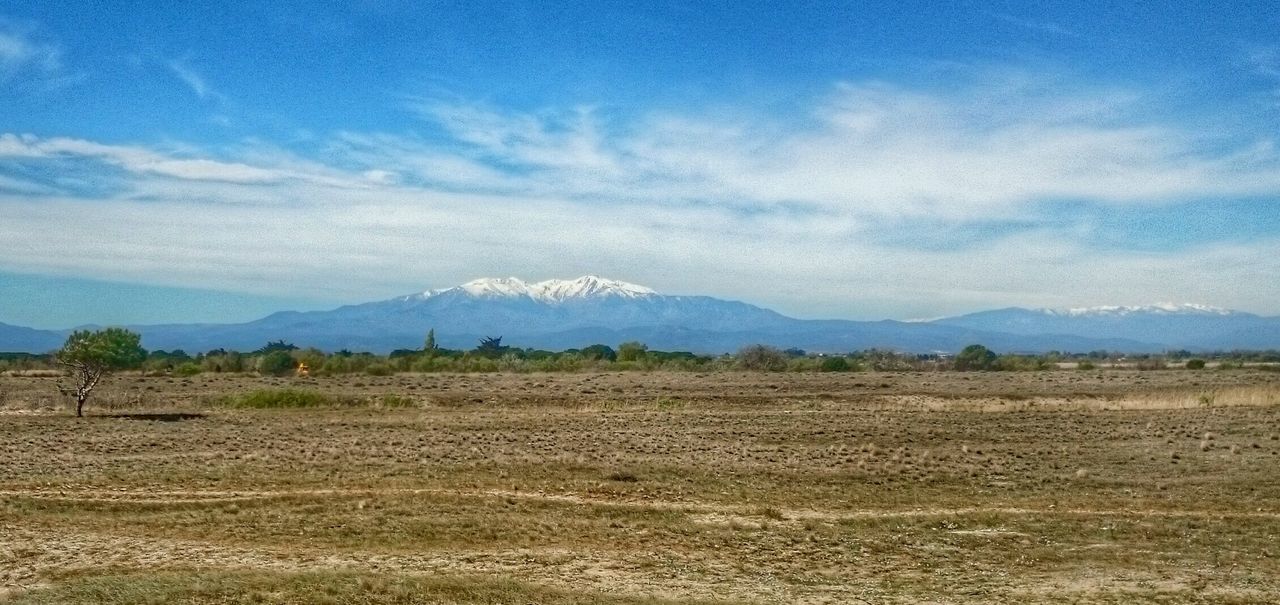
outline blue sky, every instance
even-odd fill
[[[281,308],[324,308],[505,274],[534,279],[600,274],[672,293],[697,293],[756,302],[801,317],[920,318],[1002,306],[1071,306],[1189,301],[1280,315],[1280,19],[1280,3],[948,3],[538,3],[418,2],[248,3],[203,10],[172,2],[17,2],[0,8],[0,322],[51,328],[92,323],[247,320]]]

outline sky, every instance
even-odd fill
[[[746,301],[803,318],[920,319],[1008,306],[1055,307],[1187,301],[1280,316],[1280,2],[553,2],[229,2],[215,8],[180,2],[15,1],[0,8],[0,322],[49,329],[85,324],[247,321],[281,309],[324,309],[504,275],[536,280],[601,274],[674,294],[701,294]]]

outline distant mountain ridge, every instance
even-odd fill
[[[1002,352],[1085,351],[1102,349],[1131,352],[1156,352],[1172,349],[1206,350],[1280,348],[1280,320],[1203,305],[1162,303],[1148,306],[1108,306],[1059,310],[1006,308],[923,322],[822,320],[799,320],[747,303],[702,296],[671,296],[637,284],[590,275],[574,279],[527,282],[515,277],[478,279],[460,285],[324,311],[281,311],[251,322],[236,324],[184,324],[128,326],[143,335],[143,345],[150,349],[202,351],[218,348],[252,350],[279,338],[303,346],[380,352],[420,348],[426,331],[435,328],[440,346],[469,349],[483,336],[503,336],[505,345],[555,350],[639,339],[655,349],[721,353],[758,343],[823,352],[842,352],[872,348],[917,352],[953,352],[976,342]],[[0,324],[0,351],[45,352],[59,347],[68,331],[43,331]]]
[[[65,333],[57,331],[35,329],[0,323],[0,352],[18,352],[43,353],[60,347],[65,340]]]
[[[1063,310],[1011,308],[987,311],[937,320],[933,323],[986,331],[993,331],[1017,335],[1070,335],[1087,338],[1115,338],[1150,343],[1166,349],[1202,350],[1207,349],[1264,349],[1280,347],[1280,319],[1196,304],[1165,304],[1145,306],[1113,306]]]

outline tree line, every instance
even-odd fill
[[[876,371],[1038,371],[1072,367],[1085,370],[1116,366],[1148,370],[1184,367],[1202,368],[1209,364],[1219,368],[1239,367],[1243,363],[1280,363],[1280,351],[1199,353],[1174,351],[1159,355],[1093,351],[1083,353],[999,354],[977,343],[956,354],[911,354],[878,348],[841,354],[811,353],[797,348],[784,349],[761,344],[745,346],[734,354],[701,355],[685,351],[650,350],[644,343],[633,341],[614,346],[599,344],[557,351],[503,345],[501,336],[482,338],[472,350],[446,349],[437,345],[434,329],[425,336],[422,349],[398,349],[385,355],[345,350],[328,352],[315,348],[302,348],[280,339],[252,351],[217,349],[191,354],[181,350],[142,350],[138,335],[116,327],[96,332],[79,331],[71,335],[61,351],[52,355],[0,354],[0,371],[67,368],[66,359],[83,356],[87,343],[113,342],[116,347],[138,347],[127,356],[112,362],[116,368],[146,373],[186,376],[204,373],[253,373],[276,376],[304,374],[316,376],[351,374],[388,375],[407,372],[565,372],[603,370],[624,371],[630,370],[705,371],[727,370],[817,372]]]

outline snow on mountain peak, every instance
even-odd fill
[[[1216,315],[1223,316],[1233,314],[1230,310],[1214,306],[1192,303],[1182,303],[1162,302],[1149,305],[1129,306],[1111,305],[1062,309],[1043,309],[1044,314],[1076,317],[1089,316],[1123,316],[1137,314],[1175,315]]]
[[[583,298],[603,296],[618,296],[626,298],[638,298],[657,294],[654,290],[646,287],[617,280],[613,280],[590,275],[571,280],[549,280],[531,285],[531,289],[539,292],[542,298],[559,301],[571,298]]]
[[[477,279],[455,287],[424,292],[423,297],[427,298],[451,291],[461,291],[472,297],[487,298],[505,298],[528,297],[539,302],[558,303],[573,299],[598,298],[613,296],[632,299],[656,295],[655,290],[631,283],[589,275],[570,280],[552,279],[533,283],[529,283],[515,277]]]
[[[506,278],[484,278],[471,281],[456,287],[475,297],[508,297],[524,295],[528,293],[528,284],[516,277]]]

